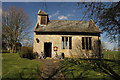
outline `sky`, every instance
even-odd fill
[[[33,31],[37,21],[37,13],[40,8],[41,10],[46,12],[47,13],[48,13],[50,21],[51,20],[81,20],[82,16],[83,18],[84,13],[83,13],[85,9],[85,8],[81,10],[80,7],[78,7],[76,2],[2,2],[2,10],[3,10],[12,6],[20,7],[24,9],[25,12],[27,12],[33,21],[33,25],[31,34],[34,38],[34,33]],[[108,39],[106,38],[104,33],[102,34],[101,35],[101,40],[105,43],[106,47],[106,48],[111,49],[113,49],[114,45],[117,45],[113,43],[110,43]],[[89,21],[91,19],[87,18],[82,19],[85,20]],[[99,27],[98,24],[97,26]]]

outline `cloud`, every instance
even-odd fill
[[[67,14],[66,16],[62,15],[61,16],[58,10],[53,14],[49,15],[49,19],[50,18],[57,16],[58,16],[59,21],[60,20],[64,19],[68,19],[68,17],[73,16],[75,15],[71,14]]]
[[[68,19],[68,18],[75,15],[72,14],[67,14],[65,17],[64,15],[58,16],[59,21],[60,20],[64,19]]]
[[[76,10],[72,10],[72,12],[76,12]]]
[[[56,11],[55,13],[49,16],[49,18],[59,15],[59,11]]]
[[[68,17],[66,16],[58,16],[59,21],[60,20],[64,19],[68,19]]]
[[[113,45],[109,45],[107,46],[111,46]]]
[[[74,16],[73,14],[67,14],[67,17]]]
[[[105,44],[110,44],[110,42],[105,42]]]

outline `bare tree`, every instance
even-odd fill
[[[102,51],[106,51],[106,46],[104,42],[102,40],[101,45],[101,49]]]
[[[116,45],[115,47],[114,45],[113,50],[116,51],[117,49]]]
[[[84,21],[86,16],[86,19],[90,19],[92,18],[93,20],[98,26],[101,30],[101,31],[105,33],[108,38],[109,38],[111,42],[115,42],[119,40],[118,39],[120,34],[120,27],[119,29],[120,25],[119,21],[120,19],[119,20],[120,16],[119,14],[120,10],[120,2],[78,2],[79,7],[80,5],[80,9],[82,9],[83,13],[85,13],[83,16],[82,21],[84,17]]]
[[[5,41],[8,45],[10,52],[11,53],[13,53],[15,49],[16,43],[19,42],[27,36],[29,35],[31,28],[31,20],[28,14],[26,13],[25,12],[22,8],[18,7],[20,8],[17,8],[13,6],[13,7],[8,8],[4,10],[3,9],[2,16],[2,26],[3,30],[2,33],[3,37],[3,41]]]
[[[28,36],[28,37],[25,38],[22,42],[23,42],[23,46],[29,47],[33,47],[33,37]]]

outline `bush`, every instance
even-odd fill
[[[33,48],[31,47],[22,47],[20,51],[19,52],[20,57],[24,58],[33,59],[35,58],[33,52]]]

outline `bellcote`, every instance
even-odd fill
[[[37,14],[38,14],[38,17],[37,21],[39,25],[47,25],[49,20],[48,15],[48,14],[43,11],[40,10],[42,9],[40,9]]]

